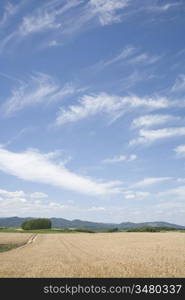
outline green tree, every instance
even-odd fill
[[[51,220],[46,218],[38,218],[40,219],[35,219],[23,222],[21,226],[22,228],[22,229],[26,230],[43,229],[47,229],[51,228]]]

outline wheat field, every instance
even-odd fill
[[[45,277],[100,277],[175,277],[185,277],[185,234],[176,232],[160,233],[131,233],[105,233],[89,234],[85,233],[75,234],[38,234],[34,240],[25,246],[8,251],[0,254],[0,277]],[[20,238],[18,234],[11,234],[7,233],[3,237],[0,234],[0,239],[15,240]],[[24,239],[26,236],[20,235]]]
[[[9,245],[13,244],[20,245],[27,243],[29,239],[33,236],[33,234],[25,233],[0,233],[0,245],[11,244]]]

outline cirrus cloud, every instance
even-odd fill
[[[133,120],[132,125],[133,128],[144,127],[150,127],[163,124],[166,123],[174,121],[176,121],[180,120],[180,117],[178,117],[170,115],[154,114],[156,115],[145,115],[140,117]]]
[[[111,158],[104,159],[102,162],[102,163],[107,164],[112,164],[121,162],[126,161],[132,161],[137,159],[137,156],[134,154],[130,154],[132,155],[123,155],[115,156]]]
[[[170,177],[152,177],[148,178],[145,178],[142,180],[138,182],[133,185],[135,187],[139,187],[146,186],[162,182],[167,181],[173,179]]]
[[[12,88],[11,95],[5,102],[2,106],[3,113],[7,116],[9,116],[17,112],[22,110],[27,107],[37,105],[41,103],[53,103],[57,101],[61,101],[65,97],[81,91],[82,90],[77,88],[71,83],[67,83],[62,86],[55,79],[49,75],[44,73],[39,73],[37,72],[29,77],[27,81],[21,81],[17,84],[15,88]]]
[[[185,127],[174,127],[170,128],[165,128],[154,130],[147,130],[143,129],[139,130],[139,137],[130,141],[129,145],[144,144],[150,144],[158,140],[160,140],[170,138],[185,136]]]
[[[73,191],[84,194],[95,195],[102,195],[120,193],[120,188],[118,187],[120,183],[115,181],[111,182],[105,182],[101,183],[94,180],[88,177],[84,177],[74,173],[70,171],[63,165],[57,163],[52,159],[52,155],[40,153],[38,150],[31,149],[21,153],[17,153],[9,151],[5,149],[0,148],[0,170],[6,173],[17,177],[24,180],[38,183],[42,183],[52,185],[61,188]]]
[[[69,106],[67,110],[62,107],[58,113],[56,120],[56,125],[60,126],[66,123],[76,122],[77,121],[90,117],[100,114],[108,115],[114,120],[122,116],[125,112],[134,110],[138,108],[144,108],[150,110],[154,110],[167,108],[171,105],[169,100],[165,98],[155,98],[149,97],[143,98],[136,96],[132,95],[124,97],[119,96],[115,95],[110,95],[106,93],[101,93],[97,95],[85,95],[79,100],[78,104]]]

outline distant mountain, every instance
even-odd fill
[[[71,221],[66,219],[60,218],[50,218],[52,222],[52,227],[55,228],[84,228],[94,230],[100,230],[111,228],[127,229],[146,226],[163,226],[180,229],[185,229],[185,226],[178,225],[165,222],[148,222],[138,223],[124,222],[119,224],[113,223],[100,223],[96,222],[84,221],[76,219]],[[6,218],[0,218],[0,227],[19,227],[24,221],[29,220],[34,218],[30,217],[24,218],[14,217],[10,217]]]
[[[25,221],[32,219],[31,217],[26,218],[14,217],[9,217],[7,218],[0,218],[0,227],[18,227]]]

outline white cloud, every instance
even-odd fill
[[[51,208],[52,210],[52,214],[56,214],[57,212],[61,213],[67,209],[71,209],[71,207],[57,202],[52,202],[45,199],[47,195],[43,193],[34,192],[36,193],[27,193],[23,191],[19,191],[11,192],[13,191],[0,190],[0,206],[1,216],[8,216],[8,217],[13,215],[24,216],[42,216],[42,217],[47,215],[51,217]],[[39,197],[34,197],[37,196]]]
[[[34,127],[26,127],[28,128],[24,128],[20,130],[17,134],[14,134],[12,138],[11,138],[6,142],[2,144],[0,144],[1,149],[2,148],[5,147],[5,148],[14,143],[25,135],[29,133],[34,131]]]
[[[123,90],[128,89],[129,89],[137,84],[137,83],[153,79],[153,75],[150,73],[136,70],[135,71],[131,73],[127,76],[126,76],[121,80],[120,81],[121,87],[122,85]]]
[[[94,212],[98,211],[96,212],[101,211],[105,211],[106,210],[105,207],[98,207],[95,206],[88,208],[87,211],[93,211],[91,212],[96,211]]]
[[[11,115],[18,111],[22,110],[26,107],[42,103],[52,103],[56,101],[62,100],[65,96],[80,92],[80,89],[75,88],[72,84],[68,83],[61,87],[58,82],[48,75],[43,73],[36,73],[30,77],[27,81],[23,81],[16,85],[16,86],[12,91],[11,97],[7,99],[2,107],[5,115]]]
[[[103,64],[104,66],[104,67],[118,62],[122,61],[126,59],[135,53],[136,49],[136,48],[130,46],[126,46],[128,47],[123,48],[121,52],[117,55],[111,59],[106,61],[105,60]]]
[[[163,5],[150,5],[146,8],[148,11],[155,12],[164,12],[174,7],[181,5],[181,3],[177,2],[173,2],[175,3],[167,3]]]
[[[25,192],[21,191],[10,192],[10,191],[0,189],[0,194],[1,198],[3,196],[5,198],[22,198],[26,196]]]
[[[154,114],[156,115],[145,115],[135,119],[134,121],[133,119],[132,126],[133,128],[144,127],[151,127],[153,126],[162,124],[173,121],[176,121],[180,119],[180,117],[177,117],[170,115]]]
[[[42,183],[51,185],[73,191],[85,194],[94,195],[102,195],[118,193],[120,192],[120,188],[118,186],[119,182],[104,182],[100,183],[95,181],[88,177],[84,177],[74,173],[70,171],[65,167],[54,162],[47,154],[43,154],[35,150],[28,150],[24,152],[20,153],[15,153],[4,149],[0,149],[0,170],[6,173],[17,177],[24,180],[38,183]]]
[[[185,155],[185,145],[184,144],[182,145],[177,146],[174,150],[179,157],[184,157]]]
[[[30,196],[32,199],[43,199],[48,197],[48,195],[44,193],[40,192],[33,192],[35,193],[31,193]]]
[[[134,54],[137,50],[135,47],[129,45],[129,46],[124,47],[121,51],[114,56],[106,60],[102,60],[98,62],[94,65],[91,68],[93,73],[94,72],[99,72],[103,70],[103,69],[112,65],[115,64],[122,62],[126,62],[128,58]]]
[[[59,7],[60,5],[59,1],[50,1],[50,5],[47,3],[42,6],[34,11],[33,12],[33,13],[29,15],[24,17],[22,22],[19,27],[18,34],[24,37],[30,34],[42,32],[50,30],[60,30],[62,25],[60,22],[58,16],[61,20],[61,16],[69,10],[74,7],[79,5],[82,1],[72,0],[65,4],[61,7]]]
[[[154,56],[148,53],[141,52],[141,50],[131,45],[127,45],[116,55],[111,58],[106,60],[102,60],[95,64],[92,68],[93,71],[101,71],[105,68],[110,66],[111,65],[119,63],[122,66],[126,64],[134,64],[134,65],[138,64],[142,64],[149,65],[154,63],[158,61],[161,57],[159,56]],[[146,72],[139,72],[135,69],[134,72],[130,74],[128,80],[135,80],[139,81],[139,79],[142,80],[146,80],[148,76],[148,79],[153,78],[153,76],[151,73],[146,76]],[[141,78],[141,73],[143,78]]]
[[[137,156],[133,154],[129,155],[123,155],[117,156],[110,158],[104,159],[102,162],[102,163],[107,164],[112,164],[121,162],[126,161],[132,161],[137,159]]]
[[[124,193],[124,198],[128,200],[130,199],[133,200],[131,199],[141,200],[149,197],[150,195],[150,193],[149,192],[137,191],[136,192],[132,191],[128,191]]]
[[[163,197],[165,196],[169,199],[171,198],[173,201],[175,198],[175,201],[179,200],[183,200],[184,202],[185,198],[185,186],[183,185],[184,186],[179,186],[175,188],[167,190],[167,191],[162,192],[158,193],[159,197]]]
[[[154,130],[147,130],[143,129],[139,130],[139,137],[130,141],[130,145],[141,144],[149,144],[154,142],[158,140],[175,137],[185,136],[185,127],[174,127],[172,128],[166,128]]]
[[[185,183],[185,178],[177,178],[177,182],[184,183]]]
[[[19,28],[19,33],[21,36],[25,36],[30,34],[33,33],[41,32],[50,29],[56,29],[60,27],[62,25],[59,23],[55,23],[55,15],[51,14],[49,14],[45,12],[45,13],[40,16],[28,16],[23,18],[23,21]]]
[[[40,199],[46,198],[49,196],[46,194],[41,192],[27,193],[23,191],[15,191],[13,192],[5,190],[0,189],[0,196],[4,198],[10,198],[8,199],[12,198],[10,199],[17,198],[23,198]]]
[[[17,26],[15,30],[11,32],[2,39],[0,45],[0,50],[3,51],[7,45],[16,45],[18,44],[31,35],[36,34],[40,34],[41,38],[40,45],[41,48],[52,45],[53,37],[55,41],[54,46],[63,44],[65,40],[76,34],[78,34],[84,31],[97,26],[103,26],[122,21],[122,10],[128,5],[129,1],[127,0],[88,0],[90,1],[82,0],[72,0],[68,1],[52,0],[50,1],[43,1],[35,8],[31,8],[29,14],[25,14]]]
[[[88,207],[66,204],[66,203],[70,203],[74,204],[73,201],[65,201],[65,203],[58,202],[52,200],[46,199],[46,194],[37,192],[33,193],[27,193],[23,191],[14,191],[0,190],[0,207],[1,217],[19,216],[20,217],[41,217],[45,216],[52,217],[59,217],[67,213],[70,220],[72,215],[82,213],[86,215],[89,213],[98,212],[100,213],[106,211],[106,208],[102,206],[92,206]]]
[[[58,42],[55,40],[50,40],[52,41],[47,42],[47,46],[52,47],[54,47],[62,45],[62,43]],[[45,46],[44,47],[45,49]]]
[[[133,64],[152,64],[158,61],[161,58],[158,56],[154,56],[150,55],[147,53],[142,53],[128,60],[128,63]]]
[[[165,208],[169,210],[169,209],[182,208],[185,212],[185,203],[177,202],[178,201],[172,202],[168,201],[170,202],[163,202],[159,204],[158,204],[154,207],[159,208]]]
[[[7,2],[4,8],[4,12],[2,16],[1,17],[0,23],[0,27],[2,27],[6,25],[7,25],[7,22],[8,24],[10,18],[14,16],[19,10],[23,3],[22,2],[18,5],[15,5],[7,1]]]
[[[65,4],[61,6],[61,1],[55,0],[48,1],[43,1],[43,4],[38,7],[34,9],[27,15],[24,14],[24,16],[19,24],[15,30],[11,32],[2,39],[1,38],[0,48],[1,52],[9,45],[16,45],[21,42],[26,38],[31,35],[41,33],[47,33],[47,38],[45,35],[47,42],[48,47],[51,43],[47,40],[51,37],[53,41],[53,35],[60,36],[61,31],[61,27],[65,27],[64,26],[63,22],[61,25],[62,18],[70,9],[81,4],[84,1],[76,0],[72,0]],[[49,31],[51,31],[52,37],[49,35]]]
[[[174,92],[181,92],[185,91],[185,76],[184,74],[180,74],[182,75],[179,75],[175,82],[176,83],[172,86],[171,91]]]
[[[97,95],[85,95],[79,100],[79,104],[75,105],[71,105],[67,110],[62,108],[59,112],[56,121],[56,125],[60,126],[66,123],[74,122],[99,114],[104,114],[109,116],[113,119],[116,119],[122,115],[126,112],[141,107],[151,110],[161,109],[170,106],[170,102],[165,98],[141,98],[133,95],[125,97],[115,96],[117,95],[110,95],[105,93],[101,93]]]
[[[172,179],[171,177],[148,177],[150,178],[145,178],[142,180],[138,182],[133,185],[135,187],[139,187],[146,186],[158,183],[165,181],[168,181]]]
[[[121,19],[121,14],[119,14],[119,11],[127,6],[128,6],[129,2],[128,0],[108,0],[110,1],[104,0],[90,0],[89,3],[91,11],[91,13],[98,16],[99,20],[102,25],[106,25],[114,23],[120,22],[122,18]]]

